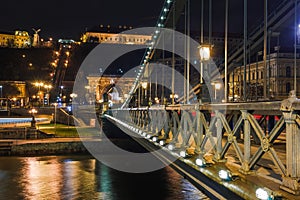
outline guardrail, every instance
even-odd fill
[[[214,161],[223,163],[231,148],[230,154],[234,153],[237,162],[240,166],[240,171],[245,174],[255,171],[257,164],[262,160],[264,155],[268,154],[274,165],[273,172],[281,176],[281,188],[291,193],[296,194],[300,193],[300,161],[300,101],[294,97],[290,97],[289,99],[279,102],[236,103],[226,104],[185,105],[122,109],[118,109],[112,110],[112,115],[116,118],[133,126],[147,133],[152,137],[156,137],[165,144],[170,145],[187,153],[196,155],[203,160],[206,153],[213,154]],[[282,158],[282,148],[279,156],[275,143],[279,136],[286,136],[286,147],[284,148],[285,158]]]

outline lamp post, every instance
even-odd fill
[[[144,98],[142,99],[146,102],[144,103],[147,104],[147,84],[148,86],[147,82],[142,82],[142,88],[143,88],[145,93],[144,94]]]
[[[60,86],[60,90],[61,88],[60,93],[60,97],[62,97],[63,91],[64,86]]]
[[[57,108],[57,105],[59,104],[55,103],[54,104],[54,125],[55,135],[56,133],[56,122],[57,110],[56,112]]]
[[[214,83],[213,86],[214,84],[215,92],[215,101],[217,101],[217,90],[220,90],[221,88],[221,84],[219,83]]]
[[[36,122],[34,114],[38,113],[36,112],[38,111],[34,108],[30,109],[32,110],[29,110],[30,115],[31,113],[32,119],[31,124],[31,128],[36,128]]]
[[[47,92],[46,95],[47,101],[47,105],[49,105],[50,101],[50,96],[49,91],[52,87],[52,85],[44,85],[44,89],[45,88]],[[44,103],[43,104],[44,106]]]
[[[210,56],[210,52],[211,46],[209,45],[200,45],[199,49],[200,59],[200,81],[201,85],[203,82],[203,68],[205,67],[204,65],[208,60],[209,62]],[[202,95],[199,100],[201,103],[202,101]],[[200,89],[203,90],[203,89],[204,88]],[[201,90],[200,92],[202,92]]]
[[[42,99],[43,102],[43,97],[42,96],[43,92],[41,91],[41,87],[45,85],[44,84],[43,82],[35,82],[34,85],[39,88],[38,89],[37,97],[39,97],[39,98],[38,102],[39,100],[38,104],[40,105]],[[44,106],[44,103],[43,104]]]

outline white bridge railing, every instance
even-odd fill
[[[256,169],[254,168],[266,153],[269,156],[276,167],[275,173],[280,174],[282,178],[282,183],[281,188],[295,194],[300,193],[300,114],[300,102],[295,97],[279,102],[269,102],[225,104],[189,105],[163,106],[140,108],[124,109],[120,110],[116,109],[112,111],[113,116],[154,136],[168,144],[194,155],[201,157],[207,153],[212,153],[214,161],[219,162],[226,162],[226,156],[231,148],[230,154],[234,153],[240,166],[240,171],[246,174]],[[285,136],[286,146],[284,150],[285,159],[279,156],[279,151],[274,147],[275,141],[279,138]]]

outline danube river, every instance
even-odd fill
[[[151,200],[192,200],[209,199],[169,167],[154,172],[142,174],[133,174],[116,171],[102,164],[92,157],[88,156],[44,156],[42,157],[0,157],[0,199],[18,200],[22,199],[29,200],[33,200],[85,199],[90,200],[94,199],[113,200]]]

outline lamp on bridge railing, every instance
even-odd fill
[[[172,103],[174,106],[175,103],[178,99],[178,94],[170,94],[170,98],[172,99]]]
[[[206,161],[202,158],[197,158],[195,162],[197,166],[201,167],[205,167],[206,165]]]
[[[174,145],[173,144],[169,144],[168,147],[169,150],[172,151],[175,149]]]
[[[159,98],[157,97],[154,98],[155,104],[159,104]]]
[[[181,150],[179,153],[180,157],[181,157],[185,158],[187,155],[186,150]]]
[[[200,61],[200,84],[202,84],[203,83],[204,65],[208,60],[209,62],[210,56],[211,45],[206,45],[208,44],[204,45],[202,43],[199,47]],[[200,97],[199,100],[202,101],[202,97]]]
[[[215,88],[214,93],[214,97],[216,101],[217,99],[217,90],[220,90],[221,88],[221,83],[212,83],[213,86],[214,84],[214,90]]]
[[[276,196],[278,195],[274,194],[273,193],[270,189],[266,188],[258,188],[255,193],[256,193],[256,197],[261,200],[267,200],[276,199]]]
[[[148,105],[147,98],[147,89],[148,83],[147,82],[143,82],[141,83],[143,90],[144,88],[144,95],[143,102],[144,100],[144,105]]]
[[[227,181],[231,181],[232,179],[232,175],[230,171],[228,170],[222,170],[224,169],[220,170],[218,174],[219,174],[219,178],[222,180]]]
[[[165,141],[164,140],[160,140],[159,143],[161,146],[165,145]]]
[[[206,61],[210,59],[210,50],[211,46],[209,45],[200,45],[199,50],[200,57],[200,61]]]

